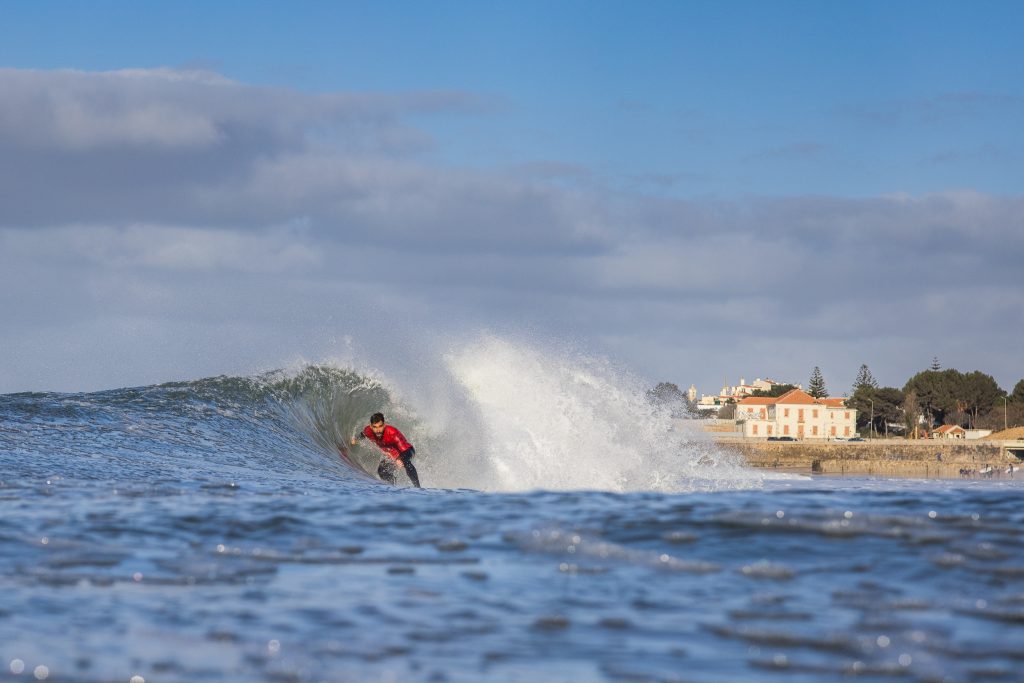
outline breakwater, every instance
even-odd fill
[[[881,439],[862,442],[829,441],[825,442],[772,442],[720,436],[715,442],[740,454],[750,466],[823,474],[862,474],[886,476],[948,478],[967,476],[1009,477],[1013,474],[1006,471],[1011,464],[1022,465],[1024,446],[996,441],[948,441]],[[1015,475],[1024,476],[1024,468]]]

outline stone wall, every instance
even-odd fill
[[[720,438],[715,441],[727,449],[738,451],[751,466],[831,474],[867,474],[889,476],[961,477],[961,470],[970,470],[976,477],[978,471],[991,466],[995,476],[1010,476],[1005,473],[1008,463],[1021,461],[1009,457],[998,442],[956,442],[900,440],[893,439],[862,442],[773,442]],[[1016,475],[1024,476],[1024,469]]]

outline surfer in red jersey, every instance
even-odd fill
[[[383,453],[377,472],[381,480],[391,484],[395,484],[395,466],[403,468],[414,486],[420,489],[420,484],[416,469],[411,460],[415,453],[414,448],[397,428],[391,425],[387,425],[383,414],[379,412],[371,416],[370,423],[356,436],[351,439],[351,444],[356,445],[357,441],[369,438],[374,442]]]

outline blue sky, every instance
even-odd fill
[[[823,193],[853,196],[966,188],[1002,193],[1016,191],[1020,186],[1024,108],[1018,85],[1024,78],[1024,52],[1018,45],[1024,10],[1020,3],[912,2],[652,2],[210,3],[7,3],[1,60],[9,67],[108,70],[132,67],[203,66],[243,82],[319,92],[460,91],[480,96],[482,111],[454,119],[420,121],[439,140],[434,153],[443,162],[484,167],[549,161],[581,165],[614,185],[692,197]]]
[[[327,355],[336,333],[308,300],[309,290],[333,292],[333,319],[351,320],[367,291],[381,292],[416,328],[440,317],[475,327],[527,327],[587,342],[650,375],[713,392],[725,377],[769,375],[803,383],[818,364],[840,393],[866,361],[884,383],[899,384],[938,355],[948,366],[990,372],[1009,390],[1024,372],[1011,347],[1024,331],[1019,280],[1024,122],[1024,4],[1008,2],[615,2],[249,3],[9,2],[0,9],[0,88],[0,176],[13,198],[0,208],[0,244],[7,269],[7,358],[0,358],[0,390],[89,388],[265,367],[297,355]],[[229,360],[207,349],[202,358],[168,349],[162,363],[136,350],[172,329],[192,348],[213,349],[243,329],[268,340]],[[94,359],[118,327],[126,362],[113,368]],[[275,327],[286,319],[319,343],[294,347]],[[131,301],[107,281],[131,277],[151,298]],[[17,269],[45,274],[54,291],[26,291]],[[258,268],[203,251],[227,244],[252,257]],[[277,302],[280,320],[244,295],[262,288]],[[366,259],[398,264],[409,277],[382,277]],[[359,252],[362,264],[340,274],[330,267],[335,258]],[[92,285],[69,299],[60,285],[74,277]],[[76,325],[77,344],[51,340]],[[373,253],[361,253],[367,234],[380,236]],[[255,278],[243,290],[239,271]]]

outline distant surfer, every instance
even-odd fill
[[[381,480],[391,484],[396,484],[395,471],[395,466],[403,468],[414,486],[420,488],[418,476],[416,469],[412,462],[412,458],[415,454],[414,448],[399,430],[393,426],[385,423],[384,415],[379,412],[373,414],[370,419],[370,423],[358,434],[351,439],[351,444],[356,445],[358,441],[369,438],[374,442],[383,453],[377,472]]]

